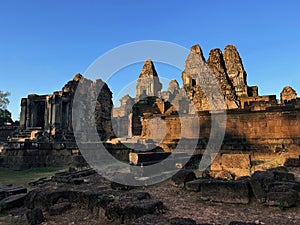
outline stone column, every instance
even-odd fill
[[[53,95],[52,104],[52,134],[55,134],[55,131],[60,128],[61,122],[61,110],[60,103],[61,103],[58,95],[56,94]]]
[[[128,137],[131,138],[132,138],[132,133],[133,119],[133,113],[131,112],[128,117],[128,123],[129,121],[128,128]]]
[[[20,125],[21,129],[26,129],[26,124],[27,108],[27,100],[26,98],[22,98],[21,102],[21,106],[20,121]]]
[[[51,132],[52,120],[52,97],[53,96],[49,95],[46,97],[46,101],[45,105],[46,103],[45,112],[45,129],[47,132]]]
[[[27,98],[27,105],[26,109],[27,107],[26,114],[26,125],[25,129],[29,129],[27,128],[31,127],[31,102],[30,98]]]

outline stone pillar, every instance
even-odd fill
[[[26,114],[26,125],[25,129],[29,129],[27,128],[31,127],[31,102],[30,98],[27,98],[27,105],[26,109],[27,107]]]
[[[45,107],[44,122],[44,130],[48,130],[49,128],[49,96],[46,96],[45,103]]]
[[[121,123],[120,125],[120,116],[117,116],[115,120],[113,120],[113,122],[114,124],[116,120],[117,125],[113,124],[118,127],[116,127],[117,129],[113,131],[115,131],[115,135],[118,137],[120,137],[122,133],[122,127],[120,127]]]
[[[128,137],[131,138],[132,138],[132,133],[133,119],[133,113],[131,112],[128,117],[128,123],[129,121],[128,128]]]
[[[46,97],[46,101],[45,116],[45,130],[50,133],[52,128],[52,95],[50,95]]]
[[[21,106],[20,121],[20,125],[21,129],[26,129],[26,124],[27,108],[27,100],[26,98],[22,98],[21,102]]]
[[[60,128],[61,124],[61,110],[60,99],[58,95],[56,94],[54,94],[52,98],[51,105],[52,105],[52,109],[51,114],[52,114],[51,123],[51,127],[52,127],[51,131],[52,135],[55,134],[55,131]]]

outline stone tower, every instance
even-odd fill
[[[232,84],[231,81],[226,72],[225,64],[222,52],[220,49],[214,49],[210,51],[209,57],[207,61],[207,64],[215,76],[215,78],[219,81],[219,85],[225,101],[228,110],[229,109],[235,109],[239,107],[239,103],[235,92],[235,89]]]
[[[138,100],[144,97],[149,96],[155,96],[159,97],[161,92],[162,86],[162,85],[159,80],[158,76],[153,63],[149,58],[145,62],[143,67],[136,84],[136,100]]]
[[[247,78],[247,74],[244,68],[242,61],[238,52],[234,45],[228,45],[225,47],[224,54],[224,59],[227,72],[228,75],[235,89],[236,94],[239,98],[244,97],[248,97],[248,88],[246,78]]]
[[[280,98],[281,104],[288,103],[296,100],[297,98],[297,94],[295,90],[291,87],[290,86],[286,86],[286,88],[285,86],[280,94]]]

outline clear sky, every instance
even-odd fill
[[[14,119],[18,119],[20,99],[31,93],[47,94],[59,89],[77,73],[83,73],[92,62],[107,51],[118,46],[129,42],[143,40],[160,40],[173,42],[188,48],[195,44],[200,44],[207,58],[209,50],[217,47],[223,49],[228,44],[233,44],[238,48],[248,75],[248,85],[259,85],[259,94],[279,94],[284,86],[291,85],[300,95],[300,19],[299,15],[300,7],[300,1],[253,0],[245,1],[238,0],[232,1],[216,0],[212,1],[174,0],[109,0],[105,1],[97,0],[9,0],[0,2],[0,90],[11,92],[11,102],[8,108],[13,114]],[[127,75],[134,79],[140,72],[140,68],[135,72]],[[179,72],[170,71],[177,80],[181,80]],[[161,71],[167,72],[161,67]]]

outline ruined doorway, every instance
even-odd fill
[[[132,127],[132,134],[135,136],[140,136],[142,133],[142,127],[141,120],[140,116],[133,114]]]
[[[68,124],[69,114],[68,102],[62,102],[62,128],[66,128],[64,129],[68,128]]]
[[[195,79],[191,79],[192,87],[195,87],[196,85],[196,80]]]
[[[36,110],[36,122],[34,126],[37,127],[41,127],[42,129],[44,128],[45,120],[45,103],[44,101],[42,102],[37,102],[36,105],[37,103]]]

